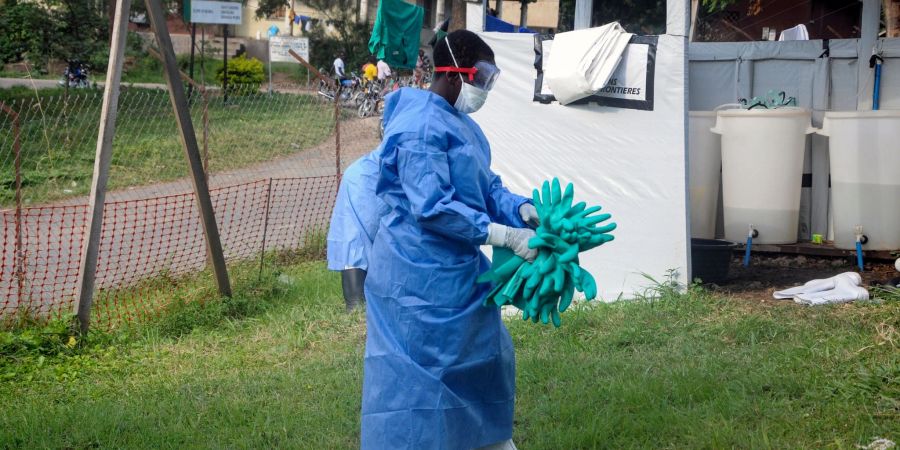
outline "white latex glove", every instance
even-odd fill
[[[528,246],[528,241],[537,234],[533,230],[526,228],[515,228],[495,223],[490,223],[488,227],[488,236],[485,244],[497,247],[502,247],[510,249],[517,255],[530,262],[534,260],[538,253],[536,249],[530,249]]]
[[[538,214],[534,205],[530,203],[523,203],[519,208],[519,213],[524,223],[533,229],[536,229],[540,224],[540,220]]]

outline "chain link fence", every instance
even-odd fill
[[[377,146],[380,117],[359,118],[354,107],[337,107],[310,86],[283,84],[269,92],[256,89],[229,90],[228,100],[220,89],[188,88],[191,113],[205,166],[225,255],[230,267],[250,261],[264,262],[261,256],[273,252],[304,252],[306,260],[324,261],[324,240],[340,177],[341,168]],[[70,90],[21,98],[3,103],[0,121],[0,317],[28,316],[53,317],[73,312],[85,226],[103,92],[99,90]],[[186,161],[169,97],[165,89],[121,87],[110,177],[102,227],[92,319],[94,326],[109,328],[154,315],[175,299],[165,294],[184,277],[208,277],[206,246]]]

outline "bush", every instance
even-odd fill
[[[253,58],[246,58],[243,54],[241,56],[229,59],[227,63],[228,77],[228,91],[231,93],[253,93],[258,91],[260,86],[265,78],[263,64],[260,60]],[[217,73],[217,80],[220,85],[224,85],[224,70],[220,69]]]

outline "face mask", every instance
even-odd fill
[[[454,104],[454,108],[463,113],[470,114],[479,110],[485,102],[489,91],[475,86],[466,82],[463,78],[463,74],[460,72],[461,88],[459,94]],[[444,38],[456,69],[460,69],[447,37]],[[487,84],[489,87],[493,85],[493,80]]]
[[[488,91],[474,86],[463,81],[461,85],[461,89],[456,101],[454,104],[454,108],[463,113],[470,114],[479,110],[485,102],[488,95]]]

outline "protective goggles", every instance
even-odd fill
[[[483,60],[475,63],[474,67],[470,68],[460,68],[454,54],[448,38],[445,35],[444,39],[449,51],[455,67],[435,67],[435,73],[441,72],[450,73],[459,73],[468,75],[469,83],[486,91],[490,91],[500,74],[500,69],[495,65]]]
[[[479,61],[471,68],[447,67],[435,67],[434,72],[460,73],[468,76],[469,83],[477,87],[487,91],[491,90],[496,81],[499,77],[500,73],[500,69],[496,66],[486,61]]]

